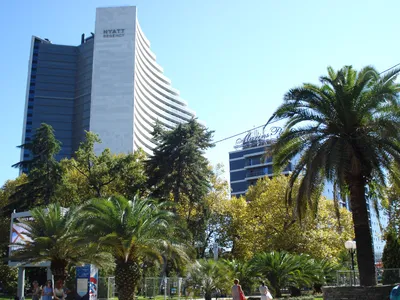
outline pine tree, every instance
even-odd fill
[[[28,181],[18,186],[15,192],[9,197],[10,204],[5,207],[3,211],[9,211],[17,208],[20,210],[28,209],[41,204],[48,205],[62,179],[62,171],[59,163],[54,156],[61,150],[61,143],[56,139],[53,128],[49,125],[43,123],[36,131],[34,136],[32,142],[24,144],[18,147],[30,150],[32,158],[28,160],[23,160],[13,165],[13,167],[20,168],[28,168]]]
[[[153,196],[164,201],[174,201],[173,211],[177,212],[186,222],[195,240],[197,235],[200,240],[204,239],[198,235],[204,234],[205,230],[204,215],[206,209],[206,205],[204,199],[210,187],[209,182],[212,175],[212,171],[209,167],[209,162],[204,156],[204,151],[213,146],[212,141],[212,131],[209,130],[194,119],[187,123],[178,125],[175,129],[169,131],[162,127],[160,123],[156,123],[153,133],[154,139],[158,145],[153,151],[153,156],[151,156],[147,163],[147,171],[149,178],[149,187],[153,192]]]

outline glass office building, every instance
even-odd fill
[[[248,133],[243,139],[241,138],[236,141],[235,150],[229,153],[230,180],[231,196],[235,196],[238,197],[245,194],[250,186],[256,184],[257,180],[266,176],[273,177],[272,162],[272,157],[267,155],[266,154],[266,150],[270,144],[274,136],[278,136],[282,129],[279,127],[273,127],[265,131],[254,130]],[[291,162],[282,173],[288,175],[292,170],[293,166]]]
[[[154,123],[157,119],[167,128],[172,129],[178,124],[188,121],[196,115],[180,96],[178,90],[172,87],[171,80],[164,75],[162,67],[157,63],[155,54],[151,51],[150,44],[140,27],[137,17],[137,9],[132,5],[123,7],[101,8],[96,9],[95,31],[89,37],[81,36],[81,42],[79,46],[58,45],[45,38],[32,37],[22,138],[22,143],[30,142],[36,129],[42,123],[46,123],[54,127],[56,138],[62,142],[62,149],[57,158],[71,157],[83,139],[85,130],[89,130],[98,133],[103,143],[95,146],[97,153],[109,147],[113,153],[129,153],[140,147],[150,155],[155,146],[151,134]],[[22,150],[21,159],[30,158],[29,150]]]

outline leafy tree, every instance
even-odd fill
[[[393,160],[396,167],[400,165],[400,148],[398,143],[400,136],[400,112],[398,102],[398,96],[400,85],[395,83],[399,68],[381,75],[372,67],[365,67],[358,72],[350,66],[346,66],[336,72],[329,66],[327,76],[320,77],[321,86],[306,83],[285,93],[284,102],[276,111],[270,120],[287,119],[283,132],[277,140],[272,149],[274,167],[278,171],[284,169],[289,161],[300,155],[299,161],[293,172],[286,197],[288,203],[294,202],[297,215],[301,217],[307,209],[316,210],[319,198],[315,197],[324,179],[338,184],[343,195],[348,190],[354,224],[361,285],[370,286],[376,283],[373,246],[367,208],[366,187],[373,181],[384,186],[387,172],[391,175]],[[292,189],[300,175],[301,179],[299,191],[294,197]]]
[[[287,206],[284,201],[287,186],[291,178],[281,175],[271,179],[267,177],[260,180],[255,185],[250,187],[244,198],[234,198],[227,202],[226,212],[230,218],[229,234],[234,242],[232,251],[235,258],[248,259],[258,252],[285,251],[296,253],[306,253],[317,259],[328,258],[335,261],[343,248],[344,242],[353,237],[351,214],[344,208],[340,209],[340,223],[336,216],[333,201],[321,199],[318,205],[318,211],[316,217],[309,212],[304,216],[302,223],[292,217],[293,206]]]
[[[10,202],[4,209],[10,211],[16,208],[22,210],[31,208],[31,207],[43,204],[49,204],[62,178],[62,173],[59,162],[55,159],[55,155],[61,150],[61,143],[55,137],[53,128],[49,125],[43,123],[35,132],[32,142],[21,145],[20,147],[30,150],[31,154],[31,158],[14,164],[13,167],[20,168],[28,168],[28,181],[21,184],[9,198]]]
[[[106,247],[112,254],[116,265],[115,276],[119,299],[123,300],[134,299],[134,295],[141,275],[141,264],[145,259],[162,261],[162,256],[178,256],[184,259],[188,259],[185,245],[178,243],[174,238],[176,229],[172,218],[172,214],[162,209],[164,205],[155,203],[148,199],[143,199],[135,198],[132,202],[120,196],[107,199],[95,199],[83,207],[82,222],[86,228],[88,235],[98,242],[102,247]]]
[[[229,238],[227,234],[227,228],[229,225],[229,221],[225,213],[225,208],[226,204],[229,200],[230,195],[229,190],[229,183],[221,176],[224,172],[222,165],[218,164],[215,168],[211,177],[210,178],[210,188],[204,199],[204,206],[202,218],[203,218],[205,225],[205,230],[200,226],[199,231],[195,236],[199,237],[197,242],[198,256],[201,258],[205,258],[208,252],[212,253],[213,244],[217,243],[219,248],[227,248],[231,246]]]
[[[196,287],[200,287],[204,293],[205,300],[211,300],[213,294],[217,294],[223,292],[228,293],[230,288],[231,278],[226,265],[222,262],[211,260],[202,259],[195,262],[189,269],[187,279],[187,285],[193,289]]]
[[[400,269],[400,259],[399,261],[400,253],[400,242],[399,237],[395,230],[390,227],[385,236],[386,243],[383,251],[382,262],[385,269]],[[384,270],[383,275],[383,284],[390,284],[395,283],[399,281],[399,275],[398,270]]]
[[[77,215],[80,208],[71,208],[67,211],[58,204],[50,204],[46,209],[40,208],[35,208],[31,210],[32,218],[26,219],[22,219],[19,225],[25,229],[27,238],[31,242],[13,244],[12,246],[17,248],[11,254],[10,259],[20,261],[24,263],[40,263],[50,261],[50,268],[56,281],[60,279],[65,280],[69,266],[80,265],[86,263],[93,263],[99,266],[110,266],[110,256],[104,252],[94,243],[88,243],[87,238],[83,233],[81,228],[77,228]]]
[[[17,287],[18,273],[17,268],[12,268],[7,265],[7,264],[0,261],[0,276],[1,280],[0,281],[2,285],[3,291],[1,292],[7,295],[15,295],[17,291]]]
[[[209,180],[212,173],[208,166],[208,161],[204,156],[204,151],[214,145],[211,143],[212,133],[194,119],[185,124],[181,124],[171,131],[166,130],[157,122],[154,128],[153,136],[158,146],[153,150],[153,154],[147,162],[147,172],[149,176],[149,186],[153,193],[153,196],[164,201],[168,201],[172,200],[175,204],[172,209],[185,219],[189,229],[194,237],[194,241],[204,240],[204,237],[198,236],[204,234],[205,229],[204,214],[205,206],[204,199],[209,189]]]
[[[127,197],[133,197],[137,194],[141,194],[145,193],[145,183],[147,178],[145,174],[144,164],[145,156],[144,152],[140,150],[132,154],[123,154],[115,155],[107,148],[101,154],[97,155],[94,150],[95,143],[101,143],[100,137],[92,132],[87,132],[85,141],[81,143],[79,148],[72,159],[63,161],[62,164],[66,171],[62,188],[58,194],[60,198],[67,194],[75,196],[76,201],[88,200],[93,197],[105,197],[114,194],[120,194]]]

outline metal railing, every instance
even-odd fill
[[[101,300],[115,298],[116,294],[115,277],[99,277],[98,286],[98,299]]]
[[[400,268],[389,268],[385,269],[377,268],[376,271],[376,277],[378,284],[391,284],[400,283]],[[356,271],[337,271],[336,286],[356,286],[360,285],[359,277],[359,273],[356,269]]]

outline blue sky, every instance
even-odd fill
[[[17,177],[17,171],[9,166],[19,160],[19,151],[16,147],[21,141],[30,40],[32,35],[50,39],[53,43],[79,45],[81,33],[90,34],[94,29],[95,8],[104,6],[137,5],[139,22],[167,76],[172,79],[173,86],[181,90],[181,95],[197,113],[210,129],[215,130],[214,136],[217,140],[265,123],[282,100],[283,94],[290,88],[305,82],[317,82],[319,76],[324,74],[328,65],[338,68],[350,64],[357,68],[370,64],[382,71],[400,62],[400,46],[398,14],[400,1],[356,1],[284,0],[280,1],[260,0],[237,1],[233,0],[157,0],[118,1],[83,0],[56,1],[52,0],[20,1],[4,0],[0,12],[0,22],[2,42],[0,49],[0,86],[0,138],[2,142],[0,160],[0,186],[5,180]],[[233,150],[235,138],[216,145],[207,155],[213,164],[223,163],[228,172],[228,152]]]

